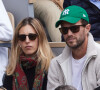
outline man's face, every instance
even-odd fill
[[[72,24],[67,22],[63,22],[61,23],[61,27],[72,27],[72,28],[68,28],[68,31],[67,34],[62,35],[64,36],[64,39],[65,39],[66,43],[70,48],[75,49],[81,46],[84,43],[86,38],[87,38],[87,33],[89,32],[87,31],[86,27],[83,26],[79,26],[79,25],[82,25],[81,21],[78,21],[76,24]],[[72,26],[75,26],[74,28]],[[73,29],[73,30],[70,30],[70,29]],[[67,30],[65,29],[65,30]],[[77,25],[78,25],[78,26]],[[77,26],[77,27],[76,26]]]

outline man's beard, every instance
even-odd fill
[[[81,45],[82,47],[83,42],[84,44],[85,39],[84,37],[81,41],[80,39],[76,41],[76,45],[72,46],[71,45],[67,43],[67,40],[66,43],[68,46],[69,47],[73,49],[76,49],[80,47]]]

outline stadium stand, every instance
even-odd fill
[[[2,0],[7,11],[11,12],[14,16],[15,22],[15,28],[17,24],[23,19],[27,17],[34,17],[34,7],[33,9],[34,4],[33,6],[34,0],[30,1],[32,0]]]
[[[8,14],[12,24],[13,28],[15,28],[18,22],[22,19],[28,16],[34,17],[34,7],[33,9],[34,5],[33,4],[37,1],[35,0],[3,0],[4,3],[7,10],[8,12],[9,10]],[[56,56],[60,54],[65,46],[67,44],[64,42],[49,42],[50,46],[51,47],[53,51]],[[0,41],[0,46],[11,47],[11,42],[8,42]],[[96,41],[99,43],[100,43],[100,41]]]

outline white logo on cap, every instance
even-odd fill
[[[70,14],[69,13],[70,10],[69,9],[65,9],[62,15]]]
[[[83,17],[86,17],[85,13],[84,15],[83,13]]]

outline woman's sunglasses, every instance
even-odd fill
[[[26,40],[26,36],[29,36],[27,37],[31,40],[35,40],[36,39],[38,35],[36,34],[29,33],[31,34],[28,35],[22,34],[18,35],[19,40],[21,41],[25,41]]]
[[[80,28],[80,26],[87,26],[85,25],[74,25],[76,26],[67,27],[63,27],[59,28],[60,31],[64,36],[66,33],[67,35],[69,28],[72,33],[76,33],[79,32]]]

